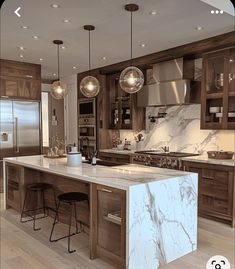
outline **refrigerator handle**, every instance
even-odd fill
[[[14,140],[15,152],[18,153],[19,153],[20,149],[19,151],[18,140],[18,118],[16,117],[14,117]]]

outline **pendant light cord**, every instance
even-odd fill
[[[91,33],[90,32],[92,31],[89,30],[89,53],[88,57],[89,61],[88,59],[89,63],[89,74],[90,76],[91,62],[91,42],[90,41],[91,37]]]
[[[58,64],[57,68],[58,72],[58,82],[60,79],[60,71],[59,64],[60,60],[59,53],[59,45],[57,45],[57,52]]]
[[[133,15],[132,17],[133,13],[131,10],[131,62],[130,60],[131,64],[132,67],[133,63],[133,59],[132,61],[133,55],[132,56],[133,52],[133,39],[132,41],[133,37],[132,39],[133,31],[133,18],[132,20]]]

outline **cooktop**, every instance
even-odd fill
[[[163,156],[176,157],[183,157],[194,156],[198,156],[199,154],[194,153],[178,152],[161,152],[157,150],[148,150],[144,151],[137,151],[134,153],[153,155]]]

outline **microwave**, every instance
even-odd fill
[[[84,99],[80,99],[78,102],[78,108],[79,118],[95,118],[96,112],[95,102],[95,98],[86,98]]]

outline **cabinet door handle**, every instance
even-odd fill
[[[107,189],[103,188],[100,190],[104,192],[112,193],[112,190]]]

